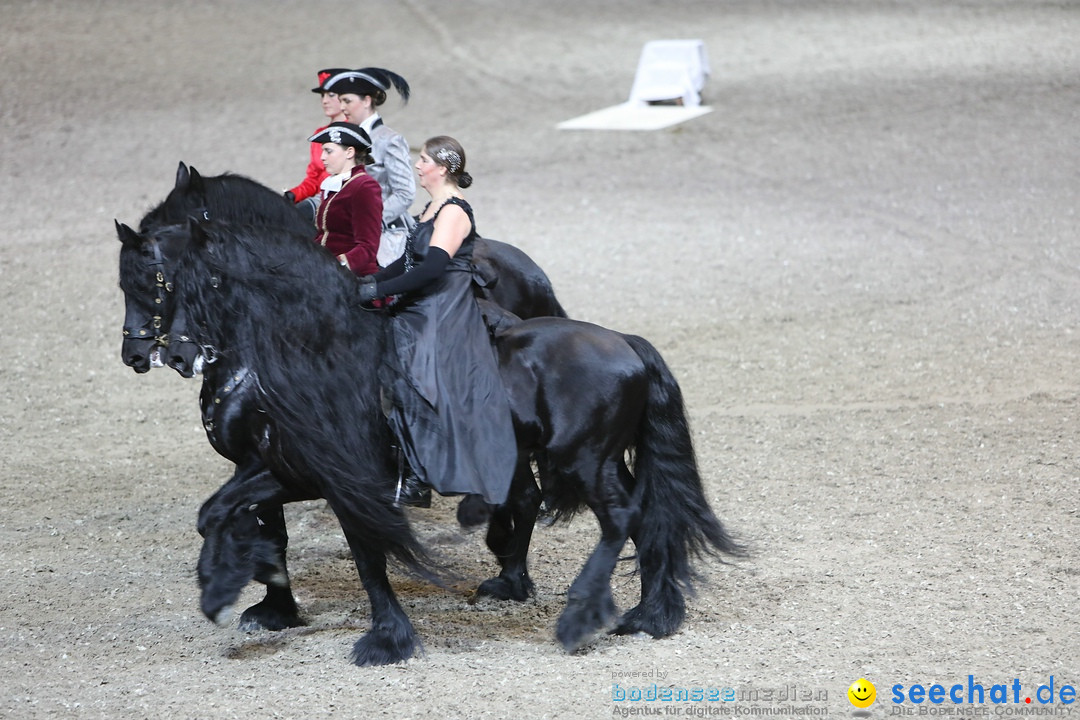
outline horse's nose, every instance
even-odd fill
[[[178,372],[182,377],[191,378],[194,374],[192,366],[181,352],[170,352],[168,358],[167,365]]]
[[[148,359],[137,355],[123,357],[123,360],[126,365],[132,368],[135,372],[140,374],[148,372],[150,369],[150,364]]]
[[[150,361],[149,354],[142,351],[136,348],[125,346],[122,350],[121,356],[124,364],[130,367],[137,373],[147,373],[150,369]]]

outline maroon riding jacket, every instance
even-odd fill
[[[382,228],[382,193],[379,183],[365,172],[364,167],[359,165],[353,168],[351,177],[345,181],[339,191],[328,193],[320,205],[316,217],[316,224],[319,231],[315,241],[323,246],[337,258],[343,255],[348,268],[358,276],[373,274],[379,269],[376,260]]]

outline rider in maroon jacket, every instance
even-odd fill
[[[311,137],[310,141],[322,144],[322,161],[329,175],[321,184],[322,199],[316,217],[317,234],[315,241],[322,245],[355,274],[359,276],[372,274],[378,270],[376,258],[382,229],[382,192],[379,183],[365,172],[365,164],[370,162],[371,141],[367,133],[356,124],[345,122],[335,122]]]

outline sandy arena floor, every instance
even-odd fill
[[[682,716],[798,710],[810,715],[850,716],[846,688],[862,676],[878,686],[871,718],[932,706],[892,702],[892,685],[1021,684],[1020,704],[932,705],[941,712],[1071,711],[1059,693],[1080,684],[1080,380],[1080,3],[1061,1],[793,0],[346,2],[0,0],[0,455],[3,510],[0,516],[0,718],[570,718],[650,711]],[[291,569],[308,627],[253,635],[214,627],[197,609],[195,510],[231,471],[209,446],[198,421],[198,385],[164,369],[137,377],[119,358],[123,311],[113,219],[133,224],[169,190],[181,159],[209,175],[231,170],[283,188],[303,176],[307,135],[322,119],[311,85],[318,67],[386,65],[409,78],[415,97],[405,108],[391,100],[383,115],[417,147],[431,134],[453,134],[467,147],[480,232],[521,246],[547,270],[571,315],[652,339],[675,370],[686,395],[710,502],[731,530],[756,548],[752,560],[705,566],[707,578],[682,631],[667,640],[601,636],[580,655],[565,655],[552,636],[565,591],[598,536],[591,515],[537,533],[531,552],[538,597],[523,605],[465,604],[464,596],[395,576],[397,590],[425,644],[427,655],[400,665],[357,669],[347,655],[368,621],[368,607],[335,520],[320,502],[290,506]],[[625,100],[644,41],[702,37],[714,70],[705,92],[712,114],[657,132],[559,131],[556,123]],[[413,514],[421,532],[475,582],[493,573],[481,534],[462,534],[452,522],[452,501]],[[650,702],[616,698],[653,685],[662,688],[733,688],[733,702]],[[632,605],[637,579],[617,577],[620,607]],[[1055,703],[1023,703],[1054,676]]]

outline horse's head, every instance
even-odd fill
[[[184,377],[190,377],[202,371],[204,365],[216,361],[217,349],[231,330],[230,322],[236,316],[230,312],[231,304],[223,281],[227,271],[242,271],[242,265],[224,258],[225,247],[234,241],[234,234],[223,224],[191,218],[185,227],[188,244],[176,263],[177,290],[170,319],[170,341],[165,363]]]
[[[260,511],[275,512],[287,498],[281,485],[267,471],[246,479],[230,481],[204,503],[199,512],[197,529],[204,540],[196,569],[201,590],[201,609],[208,618],[221,626],[229,621],[235,604],[246,585],[256,578],[271,585],[288,586],[287,570],[280,562],[280,555],[271,532],[259,516]]]
[[[151,232],[138,233],[124,223],[115,222],[116,230],[122,246],[119,258],[120,277],[119,284],[125,296],[125,313],[121,354],[124,363],[139,373],[145,373],[153,366],[161,366],[160,349],[169,345],[168,326],[173,297],[173,286],[170,277],[176,258],[187,243],[187,233],[174,226],[167,226]]]
[[[199,323],[188,305],[181,301],[176,303],[170,325],[172,339],[165,355],[164,363],[178,372],[182,377],[189,378],[201,372],[205,364],[216,359],[212,344],[206,339],[205,326]],[[202,343],[198,338],[202,337]]]

